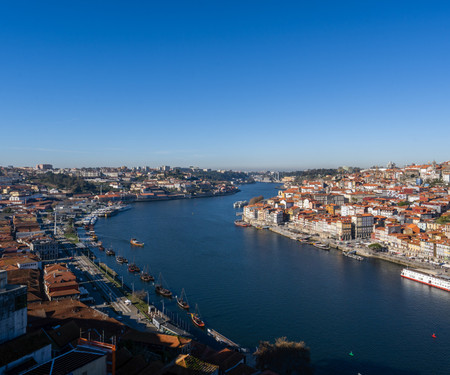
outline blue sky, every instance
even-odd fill
[[[3,1],[0,6],[0,165],[34,165],[38,163],[51,163],[58,167],[163,165],[242,169],[298,169],[322,167],[383,165],[392,160],[399,164],[449,160],[450,133],[450,1],[397,1],[393,0],[337,1],[95,1],[65,1]]]

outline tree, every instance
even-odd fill
[[[250,199],[249,204],[250,205],[256,204],[257,203],[263,200],[264,198],[261,194],[260,196],[254,197]]]
[[[375,251],[381,251],[383,249],[382,245],[381,245],[378,243],[373,243],[368,246],[369,248]]]
[[[301,342],[288,341],[286,337],[276,338],[274,345],[267,341],[261,341],[254,355],[256,360],[256,367],[260,370],[269,369],[283,375],[297,374],[300,375],[313,374],[313,369],[310,363],[310,350],[303,341]]]
[[[436,222],[438,224],[445,224],[450,223],[450,215],[445,215],[447,216],[442,216],[437,219]]]

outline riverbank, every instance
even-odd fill
[[[248,221],[251,226],[258,229],[266,228],[273,232],[296,241],[303,243],[305,243],[304,238],[307,237],[309,243],[319,242],[341,252],[353,252],[357,255],[367,258],[371,258],[378,259],[392,263],[398,264],[403,266],[425,270],[429,272],[439,269],[439,267],[424,260],[415,259],[411,259],[403,255],[392,254],[388,252],[376,252],[370,249],[366,245],[357,244],[355,240],[351,241],[337,241],[327,238],[326,239],[317,234],[305,232],[300,232],[296,229],[290,228],[288,225],[278,226],[273,225],[269,226],[265,223],[254,221]]]
[[[213,193],[205,193],[183,194],[174,194],[172,195],[168,194],[164,196],[156,196],[152,197],[136,196],[136,198],[129,198],[125,200],[127,203],[144,202],[167,201],[171,200],[188,199],[204,198],[219,197],[224,196],[233,195],[241,191],[237,187],[235,190],[229,191]]]

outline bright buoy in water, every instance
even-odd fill
[[[436,336],[434,332],[432,335],[433,338],[436,338]]]

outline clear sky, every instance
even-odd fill
[[[11,1],[0,2],[0,165],[33,166],[38,163],[50,163],[57,167],[166,165],[242,169],[298,169],[347,165],[364,167],[385,164],[391,160],[400,164],[450,160],[450,1],[343,0],[315,1],[214,0],[196,1]]]

